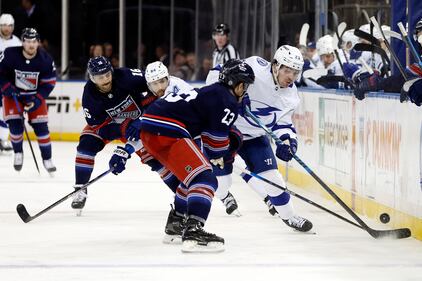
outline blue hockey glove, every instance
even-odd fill
[[[229,145],[229,149],[227,153],[224,157],[224,162],[228,164],[233,162],[238,150],[241,148],[243,141],[243,136],[241,132],[233,125],[230,130],[229,135],[230,144]]]
[[[141,120],[140,119],[136,119],[132,121],[131,121],[126,129],[125,136],[126,139],[132,141],[138,141],[140,137],[141,124]]]
[[[13,85],[9,82],[8,81],[1,89],[1,94],[2,92],[3,96],[10,97],[15,96],[19,96],[19,90]]]
[[[290,138],[290,136],[286,134],[279,138],[283,141],[288,139],[289,140],[289,144],[281,143],[283,144],[277,144],[276,155],[278,158],[282,160],[287,162],[291,160],[296,153],[298,144],[296,139],[294,138]]]
[[[353,90],[355,97],[359,100],[363,100],[365,97],[365,93],[372,91],[376,91],[380,89],[380,84],[381,80],[380,76],[376,73],[372,74],[373,75],[368,75],[368,73],[363,73],[357,77],[356,81],[356,85],[354,91]]]
[[[118,146],[114,151],[112,156],[109,162],[109,165],[110,169],[114,169],[112,171],[113,174],[117,175],[124,171],[125,169],[126,162],[131,156],[130,154],[125,148]]]
[[[421,106],[422,102],[422,78],[416,78],[405,82],[401,90],[402,94],[409,97],[411,102],[418,106]]]
[[[349,63],[343,63],[343,66],[344,74],[348,79],[352,79],[354,74],[358,71],[360,70],[359,66],[355,64]]]
[[[246,107],[250,109],[251,105],[251,102],[248,94],[245,94],[242,99],[241,103],[239,103],[238,108],[238,114],[242,116],[245,116],[246,114]]]
[[[25,99],[25,103],[24,110],[27,112],[32,112],[36,110],[41,106],[42,102],[42,96],[38,94],[34,95],[32,95]]]

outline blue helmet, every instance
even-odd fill
[[[92,76],[104,74],[110,71],[113,71],[113,68],[109,60],[102,56],[96,56],[98,57],[91,58],[88,62],[88,67],[87,65],[89,75]]]
[[[251,67],[244,61],[237,59],[230,59],[225,63],[220,71],[219,76],[219,81],[222,83],[227,85],[232,88],[236,87],[240,83],[252,84],[255,80],[255,76],[253,71]]]
[[[40,40],[40,36],[36,29],[34,28],[24,28],[22,31],[21,37],[21,41],[24,41],[26,39],[31,39],[29,40],[35,39]]]

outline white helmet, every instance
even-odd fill
[[[317,52],[319,56],[323,55],[330,54],[334,53],[333,41],[333,37],[330,35],[326,35],[320,38],[319,38],[316,44],[316,46]]]
[[[12,15],[10,14],[5,14],[7,13],[0,15],[0,25],[14,25],[14,19]]]
[[[281,65],[283,65],[299,71],[301,71],[304,64],[303,56],[298,48],[288,45],[284,45],[277,49],[277,50],[274,55],[273,59],[273,63],[275,63],[277,67],[277,70],[280,69]]]
[[[145,76],[147,83],[150,83],[161,79],[169,76],[168,70],[166,66],[160,61],[156,61],[147,65],[145,72]]]
[[[354,29],[350,29],[350,30],[345,31],[342,37],[342,40],[345,48],[349,42],[351,43],[351,47],[349,48],[353,48],[359,41],[359,38],[355,35],[354,34]]]

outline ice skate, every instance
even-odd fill
[[[87,194],[87,190],[85,189],[81,189],[81,186],[83,185],[75,185],[74,187],[77,191],[79,188],[79,192],[77,192],[74,196],[74,198],[71,204],[71,207],[77,211],[76,215],[79,216],[81,216],[82,210],[84,207],[86,202]]]
[[[22,152],[18,152],[14,154],[14,169],[17,171],[21,171],[21,170],[23,166],[23,154]]]
[[[186,223],[186,226],[183,232],[182,239],[182,252],[189,253],[214,252],[220,252],[224,251],[224,239],[214,234],[206,232],[203,228],[203,224],[199,221],[190,217]]]
[[[298,231],[303,232],[307,232],[311,230],[313,226],[311,222],[308,220],[304,218],[297,215],[295,215],[290,218],[285,220],[283,218],[283,222],[290,227]]]
[[[223,200],[222,198],[222,201],[226,208],[226,213],[230,215],[232,214],[238,217],[242,216],[241,215],[238,209],[238,205],[235,198],[234,197],[229,191],[227,195]]]
[[[9,141],[5,140],[0,140],[0,151],[11,151],[13,149],[11,143]]]
[[[269,213],[273,216],[277,215],[278,213],[277,211],[271,202],[269,196],[266,196],[264,199],[264,203],[267,205]]]
[[[167,222],[165,228],[165,235],[163,239],[163,243],[168,244],[181,244],[182,242],[182,233],[184,229],[185,225],[185,217],[180,215],[180,214],[175,213],[177,212],[172,208],[168,216]]]
[[[43,164],[45,168],[50,175],[54,175],[52,174],[57,170],[52,161],[52,159],[46,159],[48,160],[43,160]]]

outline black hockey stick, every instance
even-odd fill
[[[40,216],[48,211],[66,200],[74,195],[81,190],[77,189],[62,198],[49,206],[36,214],[33,216],[29,215],[26,208],[23,204],[18,204],[16,208],[18,214],[23,221],[23,222],[27,223],[31,221]],[[90,185],[94,183],[112,171],[112,169],[109,169],[87,183],[81,187],[81,189],[85,189]]]
[[[39,166],[33,149],[32,143],[29,137],[29,136],[25,123],[25,118],[23,113],[20,109],[19,104],[15,95],[13,95],[13,98],[19,114],[22,118],[22,124],[25,134],[27,138],[28,142],[33,158],[36,168],[39,174],[40,174]]]
[[[411,236],[411,232],[409,228],[404,228],[389,230],[376,230],[371,228],[349,207],[338,197],[336,193],[315,174],[297,155],[293,155],[293,158],[314,178],[346,211],[353,217],[362,228],[369,233],[372,237],[377,238],[389,237],[398,239],[410,237]],[[281,144],[281,140],[273,133],[271,129],[267,128],[250,110],[250,109],[246,107],[246,113],[253,119],[255,123],[263,129],[277,144]]]
[[[386,61],[389,66],[391,64],[390,61],[390,60],[386,52],[381,47],[373,45],[362,43],[358,43],[352,48],[355,49],[357,51],[368,51],[374,53],[379,54],[383,60],[384,61]]]
[[[380,47],[380,43],[378,39],[377,39],[372,35],[359,29],[355,29],[354,31],[354,35],[369,42],[373,45]]]
[[[286,187],[284,187],[273,182],[261,176],[250,171],[235,165],[235,169],[236,168],[242,172],[242,173],[247,174],[260,180],[267,183],[288,193],[291,195],[296,197],[310,204],[311,205],[323,210],[336,217],[357,227],[362,229],[362,226],[353,222],[346,218],[334,212],[303,196],[292,191]]]

